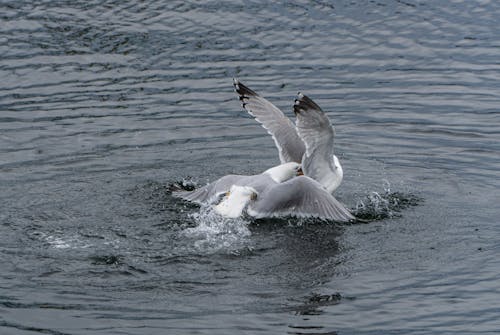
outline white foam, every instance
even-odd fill
[[[55,232],[52,234],[48,234],[41,232],[36,234],[52,248],[57,249],[85,249],[89,248],[96,247],[97,243],[92,243],[87,239],[75,234],[71,235],[65,235],[61,232]],[[116,240],[107,240],[103,242],[99,240],[99,244],[110,245],[116,247],[120,241]]]
[[[47,243],[52,247],[56,249],[76,249],[74,248],[83,249],[92,247],[92,245],[85,242],[76,237],[66,236],[62,237],[50,235],[43,236]]]

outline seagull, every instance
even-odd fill
[[[282,163],[292,162],[301,163],[304,174],[320,183],[329,193],[334,192],[342,182],[343,176],[343,171],[338,158],[334,154],[334,129],[324,111],[310,98],[299,92],[294,104],[293,109],[296,119],[295,125],[283,112],[270,102],[234,78],[233,84],[244,109],[260,123],[272,137],[278,149],[280,161]]]
[[[239,217],[245,213],[253,218],[270,218],[288,216],[303,218],[316,218],[340,222],[347,222],[356,220],[346,207],[338,201],[320,184],[311,178],[301,174],[301,165],[295,162],[288,162],[269,169],[258,175],[227,175],[207,185],[192,191],[177,191],[172,193],[173,196],[202,205],[211,205],[217,213],[225,217],[234,218]]]

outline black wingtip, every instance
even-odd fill
[[[303,102],[303,100],[305,96],[300,92],[297,93],[297,97],[294,101],[294,103],[293,110],[295,115],[297,115],[301,113],[303,111],[305,111],[305,106]]]
[[[234,78],[233,79],[233,83],[236,93],[238,93],[240,96],[240,100],[241,100],[246,97],[253,96],[258,96],[258,94],[254,91],[249,88],[245,85],[241,83],[238,79]]]
[[[311,99],[307,96],[303,94],[300,92],[298,92],[298,96],[295,100],[293,108],[295,115],[299,114],[308,110],[314,109],[315,110],[321,110],[321,108]]]

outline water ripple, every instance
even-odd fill
[[[495,306],[498,288],[498,208],[500,129],[498,121],[500,53],[498,36],[499,4],[493,1],[318,1],[266,2],[202,1],[161,1],[150,3],[131,1],[5,1],[0,6],[0,286],[5,292],[0,295],[0,333],[97,334],[116,332],[230,334],[236,331],[269,334],[281,333],[404,334],[494,333],[499,329]],[[171,198],[168,186],[184,178],[200,185],[229,173],[254,174],[278,162],[277,152],[269,136],[240,106],[232,87],[231,77],[239,78],[292,116],[292,107],[296,92],[304,92],[322,106],[336,127],[336,152],[346,170],[343,185],[335,196],[373,221],[368,224],[337,226],[289,220],[227,222],[209,215],[190,217],[200,209]],[[35,321],[50,320],[50,327]]]

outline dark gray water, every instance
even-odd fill
[[[264,1],[151,1],[10,1],[0,2],[0,334],[497,334],[500,329],[500,195],[500,3],[493,1],[323,1],[270,4]],[[186,180],[201,185],[228,173],[255,174],[278,163],[275,145],[263,129],[241,109],[231,86],[235,76],[289,113],[297,90],[310,96],[327,111],[337,129],[336,149],[346,173],[337,195],[348,206],[373,221],[368,224],[339,225],[316,222],[221,220],[208,211],[172,198],[167,187]]]

